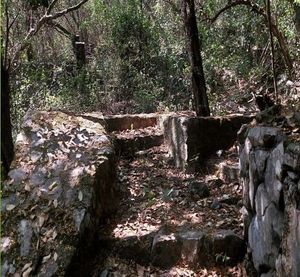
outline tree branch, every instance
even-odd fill
[[[77,4],[57,12],[53,14],[48,14],[49,8],[53,9],[54,6],[57,2],[57,0],[53,0],[50,5],[46,12],[40,19],[37,23],[35,27],[30,29],[23,41],[20,44],[13,57],[12,62],[17,58],[20,53],[21,52],[28,47],[29,43],[29,41],[42,27],[43,26],[50,21],[54,20],[67,14],[78,9],[89,0],[82,0]]]
[[[46,12],[47,15],[49,15],[52,10],[57,2],[59,0],[53,0],[50,4]]]
[[[267,15],[263,9],[260,6],[253,2],[248,0],[236,0],[233,2],[229,3],[224,7],[216,13],[214,17],[209,20],[212,22],[216,21],[221,14],[230,9],[236,6],[240,5],[244,5],[248,6],[253,9],[252,10],[261,15],[265,17],[266,21],[267,19]]]
[[[268,22],[268,16],[265,10],[262,8],[257,4],[251,0],[234,0],[233,2],[229,2],[227,5],[217,12],[217,14],[212,18],[209,20],[212,22],[216,21],[219,16],[226,11],[236,6],[240,5],[244,5],[249,7],[256,13],[264,17],[264,18],[267,24]],[[287,67],[290,72],[293,70],[293,62],[290,56],[287,43],[283,35],[280,31],[277,26],[274,22],[272,18],[270,20],[270,27],[273,34],[277,39]]]
[[[56,28],[54,29],[57,29],[60,33],[64,35],[70,39],[73,39],[71,38],[75,35],[73,34],[60,24],[58,22],[52,21],[48,21],[50,22],[46,23],[52,26]]]

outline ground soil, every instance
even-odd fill
[[[141,257],[127,259],[118,254],[109,242],[125,240],[130,237],[140,238],[154,233],[166,224],[176,227],[187,226],[210,233],[222,229],[229,229],[241,235],[243,227],[241,213],[241,187],[237,181],[230,183],[223,183],[218,179],[220,174],[218,164],[227,160],[232,163],[237,161],[236,148],[210,158],[200,173],[194,174],[185,173],[173,166],[167,152],[165,145],[143,151],[137,152],[134,157],[122,157],[118,164],[118,175],[121,194],[121,202],[117,213],[99,232],[99,239],[103,242],[98,249],[98,254],[92,263],[93,269],[92,276],[224,276],[244,276],[244,267],[240,264],[234,267],[227,267],[189,268],[183,262],[168,270],[162,270],[146,264],[139,263]],[[194,180],[204,182],[209,186],[210,196],[203,199],[196,199],[190,191],[190,182]],[[211,206],[214,200],[219,200],[231,196],[237,200],[234,204],[223,203],[219,209],[213,209]]]

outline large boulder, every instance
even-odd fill
[[[114,151],[103,127],[98,123],[79,116],[51,111],[53,112],[32,112],[27,114],[24,120],[23,131],[18,135],[16,145],[16,153],[8,179],[4,182],[2,194],[2,237],[1,241],[2,261],[2,275],[27,276],[31,275],[46,276],[61,276],[67,274],[78,277],[85,266],[85,258],[91,251],[99,222],[109,215],[116,209],[118,200],[116,185]]]

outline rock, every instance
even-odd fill
[[[134,261],[140,264],[149,264],[151,261],[151,245],[153,242],[155,235],[151,233],[144,236],[136,237],[138,236],[133,236],[125,238],[120,241],[117,241],[114,246],[114,251],[121,257],[130,260],[136,260]]]
[[[128,156],[129,155],[134,155],[134,153],[138,151],[147,149],[152,148],[152,147],[161,145],[164,141],[164,138],[162,134],[158,133],[159,134],[141,135],[137,135],[133,137],[127,138],[115,138],[114,143],[115,141],[116,152],[120,155]]]
[[[222,117],[199,117],[176,114],[174,114],[163,119],[164,132],[165,136],[165,140],[170,152],[170,156],[174,159],[176,167],[192,171],[198,169],[206,158],[221,149],[225,150],[231,147],[234,143],[237,137],[237,132],[240,128],[242,124],[249,123],[252,119],[252,117],[237,115]]]
[[[181,241],[182,247],[181,254],[184,260],[191,265],[196,265],[196,263],[205,264],[206,260],[203,260],[203,256],[205,256],[205,250],[206,236],[204,232],[193,230],[186,230],[179,232],[178,236],[180,241]]]
[[[20,256],[26,256],[30,253],[31,247],[31,241],[33,233],[32,227],[32,223],[29,221],[24,219],[20,221],[19,228],[19,234],[20,252]]]
[[[154,238],[151,251],[151,261],[152,265],[165,269],[169,268],[177,264],[181,257],[181,252],[182,242],[174,235],[176,234],[167,230],[167,228],[162,228],[157,234]]]
[[[100,274],[99,277],[108,277],[113,275],[113,273],[112,275],[108,269],[103,270]]]
[[[189,191],[193,199],[201,198],[205,198],[209,196],[210,194],[210,192],[208,187],[205,183],[201,182],[193,181],[189,184]]]
[[[300,171],[300,143],[290,143],[287,148],[284,157],[283,161],[284,165],[289,167],[295,171]]]
[[[226,258],[226,263],[229,264],[234,264],[243,260],[244,257],[246,252],[246,245],[243,239],[241,238],[232,231],[230,230],[221,230],[213,234],[212,241],[213,252],[215,256],[221,255]]]
[[[299,176],[299,175],[292,171],[287,171],[288,176],[291,180],[296,181],[298,181],[300,177]]]
[[[245,236],[248,241],[248,249],[249,255],[257,272],[262,276],[300,276],[299,266],[300,252],[300,237],[299,223],[299,213],[300,193],[298,187],[300,172],[299,168],[300,154],[300,148],[299,143],[288,143],[286,138],[278,128],[266,127],[257,126],[251,129],[243,147],[247,150],[247,144],[250,143],[248,151],[243,150],[243,154],[240,156],[241,164],[249,164],[248,169],[244,170],[242,175],[243,191],[243,201],[246,213],[244,218],[245,226]]]
[[[289,217],[289,221],[285,231],[283,235],[282,244],[282,248],[288,250],[279,255],[276,261],[276,271],[278,272],[278,276],[300,276],[300,266],[299,268],[300,260],[300,224],[299,226],[300,218],[300,211],[294,207],[288,207],[287,214]]]
[[[270,199],[266,190],[263,184],[258,187],[256,199],[255,204],[257,215],[253,217],[252,221],[249,227],[249,246],[252,251],[252,255],[255,268],[258,270],[262,265],[266,265],[270,268],[275,268],[275,262],[279,252],[280,238],[283,226],[283,214],[278,210],[274,204]]]
[[[211,205],[211,208],[215,210],[218,209],[220,209],[222,205],[221,204],[219,200],[218,199],[214,199]]]
[[[261,146],[267,149],[273,148],[275,146],[280,142],[283,140],[283,134],[282,132],[279,128],[267,127],[258,126],[256,127],[251,128],[248,134],[248,140],[249,138],[251,144],[253,148],[260,146]]]
[[[271,153],[271,154],[267,162],[267,164],[265,172],[265,181],[264,179],[266,189],[269,196],[276,204],[277,205],[279,204],[279,200],[282,189],[282,185],[280,181],[282,172],[281,173],[282,167],[283,155],[284,153],[283,144],[282,142],[277,145],[277,146]]]
[[[240,198],[235,196],[223,195],[224,196],[220,199],[219,200],[220,203],[223,203],[229,205],[237,205],[240,199]]]
[[[23,266],[31,263],[33,268],[27,267],[24,277],[34,271],[36,276],[74,276],[74,272],[82,276],[87,273],[86,264],[79,262],[90,255],[94,242],[94,238],[101,220],[110,215],[116,210],[118,199],[118,192],[116,184],[115,160],[112,146],[103,127],[98,123],[86,119],[81,116],[52,111],[48,112],[38,111],[30,111],[25,115],[22,132],[18,137],[16,144],[15,158],[9,173],[10,178],[3,183],[2,192],[5,205],[2,209],[1,218],[5,224],[2,235],[6,238],[3,260],[9,273],[13,270],[16,275],[21,274]],[[44,249],[50,252],[42,253]]]
[[[270,271],[269,271],[266,273],[261,274],[260,277],[275,277],[276,276],[276,272],[272,270]]]
[[[218,178],[216,179],[214,179],[209,182],[209,186],[220,188],[224,183],[224,181],[222,179]]]
[[[225,182],[230,183],[235,182],[239,180],[239,165],[238,163],[232,164],[230,164],[226,162],[222,162],[219,166],[220,166],[219,171],[220,169],[221,180],[222,178]]]

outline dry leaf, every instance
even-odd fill
[[[26,191],[30,191],[31,189],[31,188],[29,184],[25,184],[24,190],[25,188]]]
[[[56,261],[58,257],[58,255],[55,251],[53,258],[55,262]]]
[[[16,206],[12,204],[7,204],[6,206],[6,210],[9,211],[13,210]]]
[[[44,224],[47,219],[47,215],[46,217],[43,213],[42,215],[38,216],[38,226],[41,228]]]
[[[26,277],[30,276],[30,274],[33,268],[31,267],[30,266],[27,270],[22,273],[22,277]]]
[[[52,239],[54,240],[57,236],[57,232],[55,230],[52,235]]]
[[[48,261],[51,257],[51,253],[48,255],[43,257],[42,263],[44,263]]]
[[[142,266],[138,264],[137,263],[136,267],[138,275],[138,277],[143,277],[145,272],[145,267]]]
[[[27,270],[32,264],[32,262],[25,264],[21,271],[23,272]]]
[[[83,199],[83,195],[82,191],[79,191],[78,197],[79,201],[82,201]]]
[[[54,181],[49,187],[49,191],[51,191],[58,185],[56,181]]]
[[[54,207],[57,208],[58,204],[58,200],[56,198],[53,202]]]

